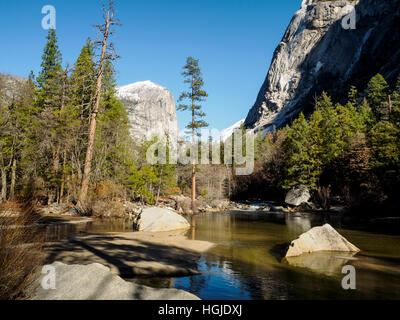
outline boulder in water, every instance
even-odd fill
[[[360,251],[360,249],[353,245],[336,231],[333,227],[326,223],[323,227],[316,227],[303,234],[298,238],[291,243],[285,257],[292,257],[299,256],[304,253],[308,253],[324,251],[331,252],[354,252],[356,253]]]

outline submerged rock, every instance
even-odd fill
[[[135,227],[136,231],[153,232],[161,232],[177,230],[185,229],[190,228],[190,224],[185,218],[178,214],[170,210],[162,208],[155,207],[144,209],[138,217],[135,222]]]
[[[293,257],[302,255],[304,253],[308,253],[324,251],[341,252],[354,252],[356,253],[360,251],[360,249],[353,245],[336,231],[333,227],[326,223],[323,227],[316,227],[303,234],[298,238],[291,243],[285,257]]]
[[[296,206],[300,206],[302,204],[307,203],[310,199],[311,197],[309,191],[306,187],[302,186],[300,186],[289,191],[286,197],[285,202],[290,205]]]
[[[345,253],[341,253],[340,256],[334,252],[316,252],[312,253],[306,253],[299,256],[291,257],[287,257],[286,260],[289,265],[296,267],[305,268],[313,271],[314,272],[331,276],[341,273],[343,266],[349,264],[350,261],[358,260],[353,256],[357,253],[353,252]]]
[[[179,289],[155,289],[126,281],[111,272],[109,268],[103,265],[96,263],[88,265],[67,265],[60,262],[54,262],[51,266],[55,268],[56,275],[55,280],[55,289],[44,289],[41,284],[44,276],[36,280],[32,286],[31,300],[199,300],[199,298],[192,294]]]

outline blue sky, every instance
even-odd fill
[[[300,8],[301,0],[270,1],[262,0],[116,0],[117,14],[123,25],[117,30],[114,40],[118,53],[121,57],[116,66],[118,85],[123,85],[138,81],[150,80],[170,89],[176,100],[185,88],[180,72],[188,55],[199,59],[209,97],[203,105],[211,128],[223,129],[245,117],[253,104],[267,73],[273,53],[293,15]],[[44,5],[53,5],[57,11],[57,34],[64,61],[73,64],[88,36],[96,37],[96,31],[93,25],[101,22],[101,11],[100,0],[14,0],[10,1],[0,0],[2,47],[0,51],[0,72],[26,77],[31,69],[37,74],[40,68],[41,57],[47,32],[41,26],[42,15],[41,10]],[[178,116],[180,128],[184,128],[189,120],[189,116],[179,111]]]

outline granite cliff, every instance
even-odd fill
[[[315,96],[325,90],[337,100],[341,101],[346,98],[350,85],[363,89],[370,78],[380,72],[390,83],[394,83],[400,71],[400,0],[384,0],[331,1],[309,0],[304,0],[300,9],[294,16],[274,54],[268,74],[255,102],[246,119],[245,126],[258,131],[270,131],[275,127],[279,128],[289,122],[301,112],[310,113],[313,109]],[[355,30],[350,24],[353,15],[356,19]]]
[[[147,135],[157,135],[167,133],[172,139],[177,139],[179,132],[175,106],[175,101],[171,92],[167,89],[150,81],[146,81],[134,83],[117,88],[117,97],[122,102],[126,109],[130,121],[132,137],[141,139]]]

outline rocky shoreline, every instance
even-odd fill
[[[302,201],[295,205],[287,203],[266,202],[261,200],[247,201],[232,201],[225,199],[220,200],[215,200],[209,203],[205,203],[201,201],[196,201],[196,205],[197,213],[211,213],[235,211],[253,211],[283,213],[301,213],[305,212],[312,213],[343,213],[347,211],[343,205],[331,206],[329,210],[323,209],[308,201]],[[190,197],[180,196],[160,197],[158,205],[153,206],[140,203],[123,200],[116,200],[107,202],[97,201],[92,205],[89,216],[91,217],[114,218],[125,218],[134,219],[146,208],[158,207],[170,210],[184,216],[191,216],[195,214],[192,210]],[[39,207],[39,213],[44,216],[87,216],[71,203],[62,203]]]
[[[184,291],[175,289],[155,289],[139,285],[133,282],[124,280],[140,277],[176,277],[200,274],[197,263],[202,253],[212,248],[215,244],[205,241],[190,240],[184,236],[186,229],[164,232],[144,232],[114,233],[77,237],[55,242],[47,242],[44,247],[44,265],[55,270],[57,285],[55,290],[49,290],[43,287],[44,275],[38,277],[32,285],[30,299],[35,300],[108,300],[112,299],[125,300],[199,300],[196,296]],[[153,207],[153,211],[166,211],[171,214],[168,210]],[[75,219],[76,223],[81,219]]]
[[[110,268],[98,263],[94,263],[86,265],[67,265],[60,262],[56,262],[46,267],[50,270],[55,270],[56,276],[53,284],[49,278],[48,282],[44,276],[39,277],[30,287],[30,300],[180,300],[201,300],[196,296],[183,290],[175,289],[155,289],[124,280],[120,277],[110,271]]]

